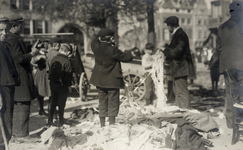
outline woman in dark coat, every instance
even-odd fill
[[[7,41],[10,45],[10,53],[14,61],[14,63],[18,72],[21,84],[20,86],[15,86],[14,103],[13,126],[13,135],[15,140],[21,142],[31,142],[31,140],[28,135],[29,135],[29,120],[31,100],[35,99],[34,84],[32,74],[32,68],[30,62],[33,56],[34,56],[38,54],[38,50],[36,48],[32,48],[32,52],[28,49],[23,40],[19,35],[22,29],[22,23],[24,20],[22,16],[18,14],[12,14],[9,18],[10,27],[10,32],[7,37]]]

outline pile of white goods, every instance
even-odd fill
[[[206,139],[202,139],[202,136],[198,135],[197,130],[185,121],[183,117],[185,113],[191,112],[201,114],[197,110],[183,110],[176,106],[170,106],[166,105],[167,98],[165,96],[163,80],[163,63],[166,57],[161,53],[157,52],[155,55],[155,62],[152,71],[152,77],[155,84],[157,96],[157,104],[155,105],[143,106],[138,103],[133,101],[133,95],[131,91],[128,91],[127,96],[122,98],[119,110],[119,113],[116,119],[116,124],[109,126],[107,121],[105,127],[101,128],[99,123],[98,114],[94,115],[88,119],[82,118],[79,124],[74,127],[64,126],[61,130],[56,127],[57,131],[51,127],[42,134],[42,142],[49,145],[49,149],[53,148],[65,150],[67,149],[80,150],[169,150],[178,148],[180,146],[185,149],[189,148],[195,150],[204,150],[204,145],[208,145],[213,144]],[[60,133],[56,137],[54,133]],[[59,136],[62,132],[64,136]],[[61,139],[57,139],[58,137],[62,137]],[[81,113],[79,116],[83,116]]]
[[[157,100],[156,108],[160,110],[164,110],[162,109],[167,106],[166,105],[167,98],[165,94],[164,87],[164,65],[165,57],[163,53],[158,50],[154,55],[154,61],[152,71],[151,69],[152,78],[154,82],[156,92]]]

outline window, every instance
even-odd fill
[[[181,24],[185,24],[185,19],[183,17],[181,20]]]
[[[187,20],[187,24],[190,25],[191,23],[191,19],[189,17]]]
[[[30,0],[19,0],[19,9],[25,10],[29,10],[29,6]]]
[[[49,33],[49,22],[47,21],[45,21],[45,33]]]
[[[33,20],[33,33],[43,33],[42,24],[42,20]]]
[[[198,25],[202,24],[201,23],[201,20],[198,20]]]
[[[23,27],[22,33],[25,34],[30,34],[30,20],[25,20],[23,24],[22,23]]]

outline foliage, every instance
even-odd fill
[[[35,11],[45,13],[47,13],[50,17],[51,15],[52,20],[56,20],[61,18],[64,19],[71,21],[80,20],[78,21],[83,21],[87,24],[91,26],[105,26],[105,23],[108,17],[113,17],[111,18],[116,19],[117,12],[119,11],[119,15],[125,15],[129,17],[136,16],[140,19],[145,19],[147,14],[146,5],[147,7],[147,2],[152,2],[152,3],[156,0],[33,0],[33,8],[38,8],[33,10]]]

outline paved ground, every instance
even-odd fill
[[[232,130],[227,128],[225,119],[221,119],[216,115],[213,117],[218,124],[221,132],[221,136],[215,139],[210,139],[213,143],[214,147],[210,148],[213,150],[241,150],[243,146],[243,138],[241,135],[240,141],[234,145],[231,145],[231,140]],[[223,110],[224,98],[223,90],[224,86],[222,81],[220,84],[221,92],[218,96],[214,97],[206,95],[202,95],[198,96],[191,95],[192,100],[192,106],[196,109],[203,111],[213,110],[215,111],[214,115]],[[87,107],[94,106],[98,106],[97,92],[92,85],[90,92],[89,91],[88,96],[89,102],[83,102],[79,100],[73,101],[69,101],[66,106],[65,111],[65,118],[69,118],[73,110],[81,108],[85,106]],[[30,128],[30,134],[33,135],[42,129],[46,123],[48,117],[40,116],[38,114],[38,104],[36,100],[34,100],[31,107]],[[194,84],[201,85],[210,91],[211,88],[211,83],[209,74],[209,70],[202,64],[199,64],[197,70],[197,78],[194,82]],[[10,150],[46,150],[47,148],[46,146],[39,144],[16,144],[10,143]],[[90,76],[90,70],[87,68],[86,72],[89,78]],[[47,101],[44,102],[47,104]],[[47,110],[47,107],[44,108]]]

